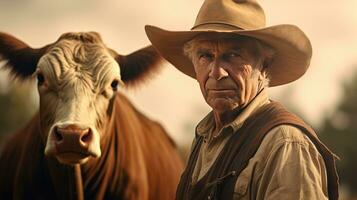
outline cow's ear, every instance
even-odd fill
[[[125,56],[116,54],[115,59],[118,63],[120,67],[122,81],[129,87],[142,83],[156,73],[161,67],[163,63],[163,59],[158,53],[153,46],[148,46]]]
[[[1,32],[0,33],[0,61],[5,61],[5,68],[10,70],[10,73],[14,75],[16,78],[25,79],[31,76],[35,72],[38,62],[41,57],[46,51],[49,45],[42,48],[35,49],[28,46],[27,44],[11,35]]]

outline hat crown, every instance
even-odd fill
[[[197,16],[194,26],[191,30],[198,29],[204,26],[206,29],[211,23],[212,25],[216,24],[229,25],[244,30],[257,29],[265,27],[265,16],[264,11],[260,5],[256,1],[252,0],[205,0]]]

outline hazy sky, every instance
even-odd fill
[[[107,45],[121,53],[125,54],[149,44],[144,31],[144,25],[149,24],[172,30],[189,30],[193,24],[197,13],[203,1],[199,0],[166,0],[134,1],[120,0],[114,1],[104,0],[100,1],[88,0],[63,0],[59,1],[49,0],[0,0],[0,31],[10,33],[23,40],[34,47],[39,47],[54,41],[64,32],[79,31],[98,31]],[[265,10],[267,18],[267,25],[271,25],[287,23],[298,25],[309,37],[313,46],[313,57],[310,68],[302,78],[291,84],[270,89],[273,99],[287,103],[293,104],[300,110],[307,120],[317,126],[324,115],[333,111],[333,107],[340,97],[340,84],[349,77],[352,71],[357,69],[357,15],[355,11],[357,7],[357,1],[353,0],[334,1],[330,0],[302,0],[298,1],[278,0],[262,0],[261,3]],[[187,143],[190,139],[181,140],[188,135],[193,136],[193,127],[209,110],[202,98],[196,81],[180,73],[168,64],[152,81],[133,91],[125,91],[131,98],[136,106],[153,118],[163,123],[176,140]],[[3,74],[0,79],[5,79]]]

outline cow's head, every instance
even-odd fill
[[[15,77],[22,79],[37,78],[38,88],[40,99],[40,110],[41,136],[45,144],[45,155],[54,156],[63,164],[81,164],[86,162],[90,156],[97,157],[101,156],[100,140],[103,136],[116,92],[124,83],[129,86],[138,83],[144,79],[159,66],[160,57],[151,46],[139,50],[131,54],[124,56],[118,54],[104,45],[99,34],[94,32],[82,33],[65,33],[54,43],[38,49],[31,48],[26,44],[10,35],[0,32],[0,54],[3,60],[8,61],[5,65]]]

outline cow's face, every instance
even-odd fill
[[[121,82],[120,71],[118,64],[112,56],[100,41],[92,40],[86,42],[75,40],[68,40],[64,38],[59,41],[40,59],[36,72],[38,83],[38,89],[40,97],[40,119],[44,137],[46,142],[45,155],[54,155],[60,162],[67,163],[83,163],[90,156],[97,157],[101,156],[100,139],[103,135],[105,126],[110,109],[110,103]],[[86,36],[96,39],[94,34]]]
[[[70,33],[62,35],[58,41],[39,50],[30,49],[25,58],[20,57],[15,60],[11,56],[7,55],[2,46],[12,44],[17,50],[19,45],[26,45],[20,41],[10,41],[15,39],[11,36],[0,33],[0,54],[8,59],[8,66],[15,75],[23,78],[34,74],[37,78],[38,90],[40,98],[40,110],[41,136],[45,145],[45,155],[56,157],[59,162],[66,164],[83,164],[91,157],[99,157],[101,153],[101,138],[105,137],[106,131],[106,124],[109,120],[116,91],[122,84],[122,80],[129,85],[135,80],[142,79],[149,69],[158,66],[159,57],[151,47],[144,48],[127,56],[120,56],[105,46],[97,33]],[[27,71],[21,71],[23,67],[16,63],[18,59],[24,59],[22,63],[32,64],[31,73]]]

